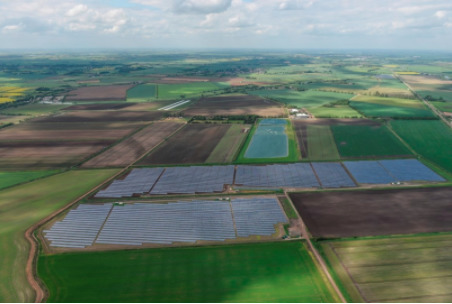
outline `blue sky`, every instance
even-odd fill
[[[364,49],[427,49],[450,50],[452,46],[452,0],[446,0],[168,0],[0,0],[0,48],[68,49],[85,48],[245,48],[307,49],[312,48],[345,49],[355,48]]]

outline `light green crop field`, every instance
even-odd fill
[[[1,249],[0,268],[0,302],[34,302],[34,293],[26,278],[25,268],[28,255],[29,245],[24,236],[25,231],[31,226],[40,220],[79,197],[117,172],[117,170],[90,170],[70,171],[52,176],[0,191],[0,244]]]
[[[257,95],[263,97],[275,100],[282,102],[290,106],[295,106],[301,108],[313,108],[322,106],[322,105],[338,101],[339,100],[347,100],[353,97],[353,94],[341,93],[325,91],[310,90],[304,91],[298,91],[287,89],[279,89],[275,90],[262,90],[250,91],[249,94],[253,95]]]
[[[337,300],[302,242],[268,243],[206,247],[155,249],[57,254],[40,256],[38,263],[38,272],[50,291],[49,302],[333,302]]]
[[[388,130],[386,126],[347,125],[333,125],[331,128],[340,154],[342,158],[353,157],[358,157],[356,158],[367,157],[398,156],[412,155],[408,148],[402,143]]]
[[[439,90],[435,91],[417,91],[417,92],[421,97],[425,98],[426,96],[430,96],[436,99],[443,98],[445,102],[446,101],[452,102],[452,91],[442,91]]]
[[[6,109],[2,110],[1,113],[12,115],[20,115],[37,116],[50,114],[56,112],[61,109],[71,106],[67,104],[58,105],[44,104],[26,104],[28,105],[19,106]]]
[[[331,131],[330,126],[324,125],[308,125],[307,128],[308,141],[307,139],[308,158],[311,160],[336,160],[340,158],[333,135]]]
[[[408,121],[397,120],[391,121],[390,125],[399,136],[418,153],[443,168],[452,173],[452,155],[451,151],[452,143],[452,129],[447,126],[441,121],[407,120]]]
[[[207,82],[195,82],[197,83],[174,84],[158,84],[158,90],[156,94],[158,99],[177,99],[195,97],[205,94],[211,93],[214,91],[221,90],[229,87],[229,84],[225,83]]]
[[[352,241],[334,241],[320,242],[322,251],[334,272],[340,279],[342,284],[355,302],[452,302],[450,287],[452,280],[452,235],[437,235],[406,237],[370,239],[360,239]]]
[[[127,91],[127,101],[130,102],[143,102],[153,100],[156,98],[156,85],[154,84],[141,84],[143,85],[139,85],[132,88]]]
[[[425,118],[436,118],[435,114],[426,108],[421,109],[421,108],[394,106],[373,103],[367,102],[361,102],[351,101],[350,106],[367,117],[372,118],[411,118],[409,119],[418,118],[422,119]]]
[[[319,118],[359,118],[363,117],[361,114],[354,109],[347,105],[336,105],[332,106],[323,106],[314,108],[310,108],[309,111],[314,117]]]
[[[57,173],[59,171],[52,170],[47,171],[18,171],[4,172],[0,172],[0,190],[14,185],[23,183],[31,181],[40,178]]]
[[[401,107],[406,107],[418,109],[426,109],[424,105],[418,100],[412,99],[399,98],[389,97],[391,98],[383,97],[371,96],[363,95],[359,95],[353,98],[352,97],[352,101],[360,102],[364,102],[383,105]]]
[[[232,124],[228,130],[206,160],[206,163],[231,163],[235,158],[238,150],[245,139],[252,125]],[[244,130],[249,130],[245,133]]]

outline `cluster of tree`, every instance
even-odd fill
[[[446,102],[446,100],[444,100],[444,98],[440,96],[441,97],[435,97],[430,95],[426,95],[424,98],[425,100],[430,101]]]

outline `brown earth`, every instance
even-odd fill
[[[143,123],[138,123],[134,122],[130,123],[62,123],[37,123],[27,122],[7,128],[0,129],[0,141],[22,141],[26,140],[31,141],[45,141],[78,140],[117,140],[129,134],[143,125]]]
[[[135,105],[135,103],[104,103],[100,104],[83,104],[70,106],[66,108],[62,109],[62,110],[66,111],[81,110],[117,110],[126,108]]]
[[[275,117],[286,116],[285,112],[282,106],[272,101],[255,96],[243,95],[231,95],[229,96],[219,96],[204,98],[199,101],[183,112],[185,116],[193,116],[197,115],[204,116],[227,115],[257,115],[265,117]]]
[[[452,187],[433,188],[376,190],[293,193],[289,195],[310,232],[315,237],[331,238],[344,237],[355,237],[402,234],[407,234],[452,231],[452,200]]]
[[[340,124],[353,125],[379,126],[382,126],[379,122],[368,119],[329,119],[316,118],[312,119],[292,120],[293,124],[298,126],[305,125],[328,125],[328,126]]]
[[[153,81],[154,83],[163,84],[180,84],[198,82],[208,82],[212,80],[208,78],[196,77],[164,77],[157,80]]]
[[[100,101],[104,100],[108,101],[117,100],[126,100],[127,94],[127,90],[133,87],[133,85],[109,85],[105,86],[92,86],[82,87],[71,91],[66,95],[66,100],[71,101]]]
[[[39,122],[103,122],[136,121],[152,121],[161,119],[164,115],[163,111],[148,111],[144,112],[138,111],[72,111],[57,115],[45,117],[35,119],[34,121]]]
[[[123,167],[132,164],[147,152],[155,147],[184,124],[176,122],[157,122],[147,127],[108,150],[93,158],[86,162],[82,167]]]
[[[202,124],[188,124],[163,144],[154,152],[144,158],[139,163],[140,165],[163,164],[181,164],[204,163],[218,143],[230,127],[230,125],[220,124],[222,125]]]
[[[308,137],[307,126],[306,124],[298,123],[298,121],[294,120],[293,122],[294,130],[295,130],[302,158],[308,158]]]
[[[72,141],[54,142],[49,141],[45,142],[0,142],[0,168],[27,168],[31,167],[38,168],[43,168],[64,167],[78,164],[92,154],[98,152],[112,144],[115,141]]]
[[[269,85],[273,83],[254,81],[250,79],[241,78],[239,77],[235,77],[237,78],[232,78],[228,80],[228,83],[232,86],[237,86],[254,85],[259,85],[257,86],[265,85]]]

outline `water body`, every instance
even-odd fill
[[[260,122],[256,131],[253,136],[249,145],[245,153],[245,158],[274,158],[287,157],[289,152],[288,143],[288,138],[286,131],[287,121],[283,119],[262,119]]]

